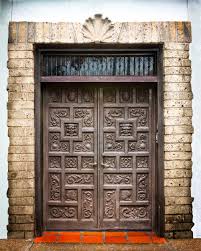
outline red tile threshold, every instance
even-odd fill
[[[153,243],[158,244],[163,244],[167,242],[164,238],[158,237],[155,233],[149,232],[126,232],[128,231],[120,232],[115,232],[105,231],[107,232],[101,231],[103,232],[43,232],[43,235],[40,237],[36,237],[34,240],[35,243],[76,243],[97,244],[104,244],[102,243],[111,244],[145,244]]]

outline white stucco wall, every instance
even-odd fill
[[[51,0],[14,0],[12,5],[12,0],[0,0],[0,67],[1,71],[0,78],[0,105],[1,109],[0,116],[0,190],[0,238],[6,238],[7,212],[8,205],[6,196],[7,184],[7,149],[8,145],[7,130],[7,109],[6,105],[7,99],[7,94],[6,90],[7,84],[7,70],[6,66],[7,58],[8,26],[9,21],[48,21],[52,22],[63,21],[70,21],[83,22],[87,18],[94,15],[96,13],[100,13],[114,21],[181,21],[192,20],[193,24],[193,43],[191,52],[193,69],[193,86],[194,98],[193,102],[194,116],[193,120],[195,131],[193,146],[193,172],[192,191],[195,198],[193,211],[196,224],[194,231],[194,236],[201,236],[201,195],[199,183],[201,179],[200,174],[201,167],[199,166],[201,142],[199,123],[201,120],[201,101],[199,91],[201,89],[200,84],[201,72],[199,67],[201,52],[199,47],[201,38],[200,14],[201,8],[200,0],[185,0],[131,0]],[[190,12],[188,14],[188,4]]]

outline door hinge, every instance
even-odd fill
[[[156,131],[155,140],[158,145],[158,131]]]

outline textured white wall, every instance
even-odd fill
[[[184,21],[188,20],[188,15],[187,0],[123,0],[42,0],[14,0],[12,5],[12,0],[0,0],[0,49],[0,67],[1,71],[0,78],[0,143],[0,238],[6,238],[7,210],[8,205],[6,196],[7,184],[7,149],[8,145],[7,130],[7,109],[6,105],[7,101],[7,94],[6,90],[7,84],[7,69],[6,65],[7,59],[8,23],[10,20],[15,21],[50,21],[54,22],[63,21],[71,21],[82,22],[87,18],[94,15],[96,13],[100,13],[114,21]],[[201,21],[200,17],[201,9],[201,0],[189,0],[189,16],[192,21],[193,27],[193,42],[191,51],[193,71],[193,78],[192,86],[194,94],[193,107],[194,110],[193,121],[195,132],[193,139],[193,174],[192,189],[195,200],[193,206],[194,221],[196,224],[194,228],[194,236],[201,236],[201,191],[200,193],[201,167],[199,164],[201,152],[201,127],[199,121],[201,121],[201,90],[201,72],[199,68],[201,55],[200,47],[201,41]]]
[[[189,18],[192,23],[192,41],[191,48],[190,53],[191,51],[192,69],[192,80],[193,102],[193,121],[194,131],[192,147],[193,155],[193,166],[192,189],[192,197],[194,197],[193,208],[193,220],[195,224],[193,228],[194,238],[201,238],[201,69],[201,10],[201,0],[189,0]]]

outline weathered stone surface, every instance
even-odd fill
[[[171,143],[182,143],[182,142],[186,143],[190,142],[191,144],[192,140],[192,135],[190,134],[178,134],[176,135],[165,135],[164,138],[164,142]]]
[[[164,112],[164,117],[182,117],[186,116],[187,117],[191,117],[192,115],[192,108],[170,108],[166,109],[165,107]]]
[[[9,202],[10,207],[11,205],[20,206],[26,206],[33,205],[34,201],[34,198],[32,197],[19,197],[15,198],[11,198],[10,197]],[[25,216],[21,216],[21,218],[23,217]],[[17,220],[17,217],[16,218]]]
[[[26,171],[28,172],[30,171],[34,171],[34,162],[9,162],[9,171],[18,171],[16,172],[20,171],[18,172],[22,171]]]
[[[191,193],[190,188],[186,187],[165,187],[165,196],[168,197],[183,197],[187,196],[190,197],[191,195]],[[171,212],[171,208],[169,208],[170,213],[169,212],[165,212],[165,214],[176,214],[172,211]],[[182,213],[178,211],[178,214],[180,214]]]
[[[27,170],[29,171],[25,170],[27,171],[9,171],[8,175],[8,179],[33,179],[35,177],[34,172],[34,170]]]
[[[192,148],[191,149],[191,144],[189,143],[174,143],[170,144],[172,143],[168,144],[166,143],[164,146],[164,151],[167,152],[177,151],[179,152],[181,151],[184,152],[182,151],[187,152],[191,152]]]
[[[171,231],[175,230],[177,231],[190,229],[189,230],[193,227],[194,224],[192,223],[176,223],[174,224],[165,224],[165,230],[167,231]]]
[[[192,107],[192,101],[190,100],[168,100],[164,101],[164,105],[165,109],[167,107]]]
[[[24,230],[24,231],[26,230],[31,231],[29,230],[34,230],[34,224],[30,223],[26,224],[9,224],[8,226],[8,230],[11,231],[11,230],[14,231],[20,231]]]
[[[35,190],[33,188],[23,189],[11,189],[9,188],[8,192],[8,196],[9,198],[16,197],[28,197],[35,196]]]
[[[172,66],[174,67],[168,66],[170,67],[164,67],[164,74],[167,75],[184,75],[182,74],[186,75],[190,75],[191,73],[191,67],[182,67]]]
[[[168,205],[191,205],[192,201],[192,198],[190,197],[166,197],[165,200],[165,204]],[[170,221],[169,218],[171,217],[171,219],[174,218],[174,221],[185,222],[191,222],[190,220],[192,219],[192,215],[182,215],[183,216],[182,218],[184,219],[180,219],[181,217],[181,215],[175,215],[177,216],[167,216],[166,218],[166,222],[169,223],[173,222],[173,220]],[[185,218],[188,216],[188,219]]]
[[[11,179],[13,180],[9,180],[9,188],[12,189],[25,189],[34,188],[34,179],[23,179],[15,180]]]
[[[14,51],[10,50],[9,52],[8,50],[8,56],[9,60],[12,59],[33,59],[34,57],[33,52],[31,51]]]
[[[165,160],[190,160],[192,156],[192,153],[190,152],[166,152],[165,155]]]
[[[170,161],[164,161],[164,168],[168,170],[169,169],[191,169],[192,165],[192,162],[188,160],[172,160]]]
[[[167,179],[170,178],[168,179],[173,178],[173,179],[176,178],[181,178],[185,177],[190,178],[192,177],[192,171],[190,168],[189,170],[183,169],[173,169],[169,170],[165,170],[164,173],[165,178]]]
[[[169,187],[179,187],[177,186],[185,187],[186,185],[188,188],[191,184],[191,178],[177,178],[173,179],[172,178],[168,179],[165,179],[164,184],[164,186]]]
[[[18,111],[12,110],[8,110],[8,118],[11,119],[34,119],[34,110],[32,109],[28,110],[27,108],[26,110]]]
[[[11,137],[10,140],[10,146],[19,146],[30,145],[34,145],[35,139],[34,141],[34,137]]]
[[[11,69],[12,68],[32,68],[33,70],[34,66],[34,60],[32,59],[10,59],[7,64],[7,67]]]
[[[15,214],[20,215],[33,215],[34,211],[34,207],[32,206],[12,206],[10,207],[9,208],[9,214],[10,214],[13,215],[11,214],[17,215]]]
[[[11,231],[13,232],[8,231],[8,239],[21,239],[25,238],[25,236],[24,231]]]
[[[25,153],[21,154],[13,154],[9,153],[8,157],[8,161],[21,161],[19,162],[24,161],[34,161],[34,154],[26,154],[28,153],[24,154]]]
[[[168,134],[183,134],[188,133],[186,134],[193,133],[193,129],[192,125],[183,125],[181,126],[165,126],[165,132],[166,136]]]
[[[8,50],[11,51],[33,51],[33,44],[31,43],[8,43]]]
[[[192,212],[192,206],[190,205],[176,205],[172,206],[165,206],[165,213],[168,214],[191,214]]]
[[[34,136],[35,130],[33,127],[23,127],[17,126],[19,127],[9,127],[8,132],[8,136],[10,137],[14,137],[25,136],[23,137],[30,136]],[[33,147],[31,148],[27,147],[29,148],[19,147],[16,148],[14,147],[13,146],[10,150],[12,151],[10,151],[8,152],[15,153],[30,153],[29,150],[29,149],[33,149]],[[14,151],[11,149],[15,149]]]

